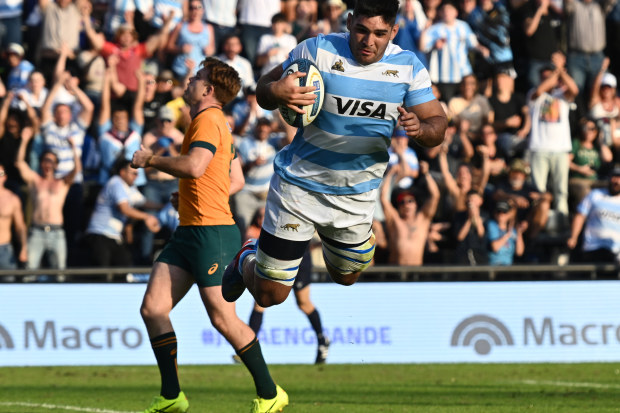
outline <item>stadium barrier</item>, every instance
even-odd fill
[[[501,280],[588,279],[594,280],[599,279],[620,278],[620,266],[612,264],[574,264],[564,265],[546,264],[542,265],[525,264],[508,266],[491,266],[485,265],[473,266],[440,265],[406,266],[379,265],[370,267],[363,272],[360,282],[385,281],[460,281],[475,280],[486,281]],[[53,282],[60,276],[63,281],[72,282],[145,282],[152,267],[114,267],[105,268],[89,267],[87,268],[69,268],[62,270],[43,269],[29,270],[24,269],[14,270],[0,270],[0,281],[10,281],[20,282],[33,276],[42,276],[42,280]],[[329,282],[329,277],[324,266],[314,266],[312,270],[314,275],[313,282]]]

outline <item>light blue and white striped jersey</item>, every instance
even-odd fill
[[[421,45],[421,49],[426,52],[431,51],[431,55],[429,61],[430,75],[432,82],[447,83],[459,83],[463,77],[472,73],[472,68],[468,56],[469,49],[475,48],[478,44],[477,38],[467,23],[457,19],[453,25],[449,26],[441,22],[433,24],[428,30],[425,43]],[[439,39],[444,39],[445,43],[441,49],[435,49],[434,46]]]
[[[378,188],[380,184],[389,159],[387,150],[399,115],[397,108],[415,106],[435,99],[431,89],[431,82],[427,71],[414,54],[390,43],[381,60],[369,65],[362,65],[356,62],[349,47],[349,33],[339,33],[307,39],[292,50],[282,67],[287,67],[294,59],[305,58],[314,62],[322,74],[325,90],[322,110],[312,124],[299,129],[292,143],[278,153],[275,160],[275,172],[285,180],[309,191],[340,195],[360,194]]]
[[[620,196],[610,196],[608,189],[593,189],[584,199],[579,205],[577,209],[578,213],[586,216],[583,247],[584,251],[593,251],[599,249],[606,249],[620,255]]]
[[[99,183],[103,185],[108,181],[113,172],[112,170],[116,161],[121,155],[127,160],[131,160],[134,153],[140,149],[142,141],[141,132],[142,134],[142,127],[134,122],[130,121],[130,130],[124,139],[119,139],[119,136],[112,131],[112,122],[108,121],[99,127],[98,149],[101,157],[101,166],[99,170]],[[146,184],[146,176],[144,172],[144,168],[139,168],[137,177],[134,183],[137,187]]]
[[[245,174],[245,184],[242,190],[254,193],[266,192],[269,188],[269,184],[274,172],[273,162],[277,151],[275,147],[268,141],[261,141],[253,137],[248,137],[239,143],[238,152],[243,164],[254,162],[260,157],[266,161],[260,165],[256,165],[249,169]]]
[[[83,124],[79,118],[65,127],[60,127],[53,121],[49,121],[42,125],[42,132],[44,148],[53,151],[58,158],[59,162],[56,170],[55,177],[59,179],[64,177],[75,168],[73,150],[68,142],[68,138],[72,138],[79,157],[82,157],[82,149],[84,142],[85,132],[88,126]],[[73,181],[80,184],[83,179],[82,173],[78,173]]]

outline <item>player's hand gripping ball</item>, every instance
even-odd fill
[[[317,66],[308,59],[297,59],[290,64],[283,73],[282,78],[298,71],[306,73],[307,76],[296,78],[297,86],[303,87],[308,86],[314,86],[316,89],[312,92],[308,92],[316,95],[315,101],[312,105],[298,106],[305,110],[305,114],[301,114],[294,111],[283,105],[279,105],[279,110],[286,122],[290,125],[296,127],[303,127],[308,125],[316,119],[322,107],[324,98],[324,83],[320,72]]]

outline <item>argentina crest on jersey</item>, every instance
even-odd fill
[[[348,32],[307,39],[292,51],[286,64],[295,59],[305,58],[314,62],[320,70],[324,82],[325,96],[321,112],[313,123],[300,130],[292,143],[276,158],[276,172],[284,179],[311,191],[342,195],[363,193],[378,187],[389,158],[387,153],[393,129],[399,116],[398,107],[418,105],[434,99],[430,86],[430,79],[426,70],[413,53],[405,51],[390,43],[382,59],[378,62],[365,66],[357,63],[350,50]]]

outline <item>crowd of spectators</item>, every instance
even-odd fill
[[[245,187],[230,200],[236,219],[244,234],[263,209],[275,153],[293,140],[295,132],[276,112],[266,111],[257,104],[254,85],[259,76],[286,58],[289,50],[308,37],[346,30],[346,20],[355,0],[0,0],[0,268],[148,265],[176,225],[169,199],[178,186],[176,178],[155,170],[135,170],[128,165],[134,151],[142,145],[164,155],[177,155],[190,117],[181,92],[204,58],[214,55],[236,68],[242,80],[242,91],[224,110],[232,128],[246,180]],[[395,43],[416,54],[429,71],[436,97],[441,101],[450,121],[442,146],[424,149],[402,138],[402,130],[395,128],[386,178],[378,194],[374,230],[377,240],[376,264],[420,265],[424,263],[509,265],[513,263],[562,263],[579,261],[583,226],[590,244],[609,253],[583,255],[617,262],[620,234],[588,228],[588,213],[602,208],[604,219],[620,222],[617,196],[620,156],[620,101],[616,92],[620,64],[620,5],[617,0],[402,0]],[[593,242],[593,238],[609,236],[608,242]]]

